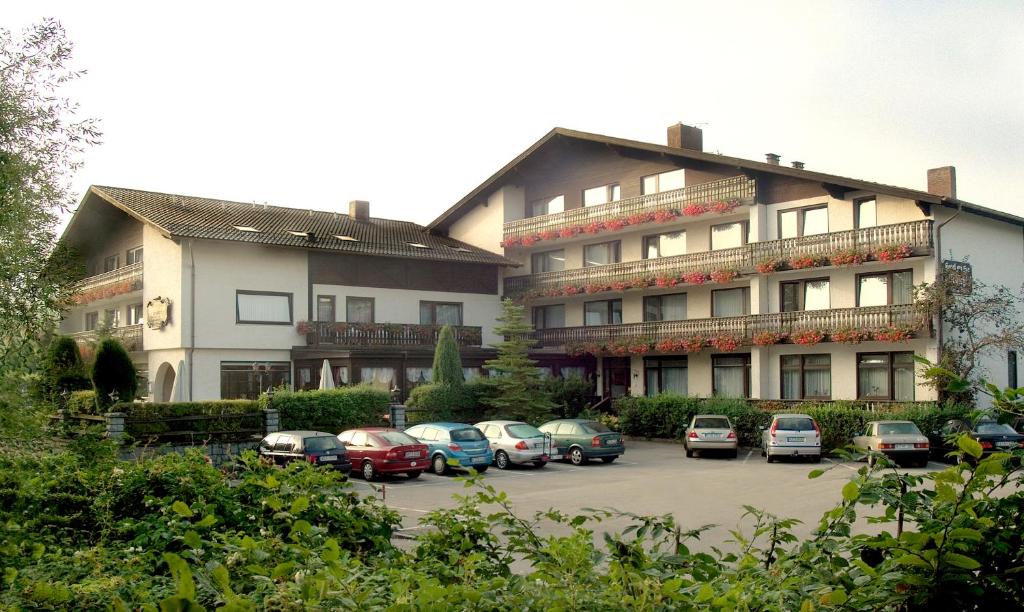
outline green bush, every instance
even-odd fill
[[[548,377],[543,384],[543,388],[550,396],[555,405],[555,411],[561,418],[576,418],[580,413],[589,408],[595,396],[595,384],[591,381],[586,380],[579,376],[574,375],[567,378]]]
[[[68,410],[74,414],[80,414],[93,415],[97,414],[96,395],[94,390],[73,391],[68,398],[66,406]]]
[[[40,396],[44,401],[53,402],[59,408],[66,408],[69,395],[76,391],[92,389],[92,382],[86,374],[78,345],[73,339],[67,336],[58,336],[52,342],[49,347],[43,363],[43,369],[39,385]]]
[[[300,391],[277,391],[273,396],[272,405],[279,413],[282,430],[318,430],[337,433],[350,428],[381,424],[388,411],[391,396],[386,392],[364,384],[358,386],[324,390]],[[266,406],[268,402],[268,395],[262,395],[259,401],[261,406]]]
[[[131,358],[117,339],[108,338],[101,341],[97,349],[92,371],[92,381],[97,394],[97,402],[99,411],[106,411],[109,406],[119,401],[132,401],[135,397],[138,385],[137,373]]]
[[[263,431],[262,412],[258,402],[253,400],[217,400],[202,402],[180,402],[158,403],[124,402],[112,406],[109,410],[124,413],[127,418],[125,433],[143,441],[153,437],[165,441],[196,436],[221,441],[249,440]]]
[[[475,387],[467,385],[459,385],[437,384],[432,383],[416,386],[405,404],[415,411],[417,422],[440,421],[473,422],[481,420],[483,413],[478,407],[478,402],[474,391]]]

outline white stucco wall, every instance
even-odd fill
[[[183,300],[183,251],[179,243],[164,236],[158,230],[147,224],[143,231],[144,252],[143,265],[143,305],[157,297],[169,298],[171,302],[169,322],[163,329],[151,329],[145,325],[143,333],[143,342],[146,350],[155,350],[180,347],[184,345],[186,325],[184,319],[188,316],[187,301]],[[150,373],[155,372],[151,366]]]

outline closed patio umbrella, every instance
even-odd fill
[[[319,389],[332,389],[336,387],[329,361],[325,359],[322,366],[321,371],[320,384]]]

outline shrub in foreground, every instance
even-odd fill
[[[337,433],[349,428],[381,424],[383,415],[387,415],[390,398],[388,393],[367,384],[326,390],[296,391],[279,390],[274,393],[272,400],[266,395],[260,396],[260,405],[265,408],[270,402],[280,415],[281,428],[287,430],[319,430]]]
[[[118,401],[131,401],[135,399],[138,383],[136,369],[130,357],[120,342],[112,338],[108,338],[101,341],[97,349],[91,375],[92,381],[96,392],[97,406],[100,412],[105,412],[112,405]]]

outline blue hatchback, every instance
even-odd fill
[[[440,475],[446,473],[451,465],[463,468],[472,468],[479,472],[485,472],[494,459],[488,440],[479,429],[471,425],[460,423],[443,422],[418,424],[405,430],[407,434],[427,445],[433,472]]]

